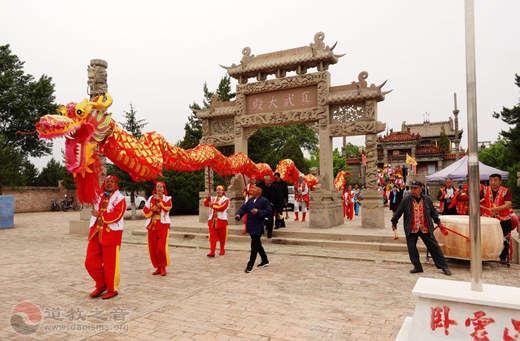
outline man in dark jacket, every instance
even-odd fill
[[[423,272],[418,251],[416,245],[419,236],[421,238],[431,254],[436,266],[443,271],[445,275],[450,276],[451,274],[444,256],[434,236],[434,229],[433,220],[437,225],[441,224],[437,211],[433,206],[431,198],[421,193],[422,187],[422,183],[418,181],[413,181],[410,183],[411,195],[403,198],[399,206],[391,219],[392,225],[392,229],[397,229],[397,223],[404,212],[404,226],[409,256],[414,268],[409,272],[414,273]]]
[[[268,239],[272,238],[272,235],[274,219],[273,214],[278,204],[278,195],[277,190],[273,184],[272,179],[270,175],[265,175],[264,180],[257,183],[257,187],[262,189],[261,195],[269,201],[271,208],[272,214],[268,217],[266,217],[265,225],[267,232],[267,237]]]
[[[275,188],[278,195],[277,200],[277,204],[275,208],[276,213],[275,218],[275,230],[281,227],[285,227],[285,222],[283,216],[283,209],[287,206],[288,198],[288,187],[286,182],[280,178],[280,173],[276,172],[278,173],[274,173],[274,178],[273,185]]]
[[[253,189],[253,197],[243,204],[236,213],[235,218],[238,222],[246,213],[248,218],[246,224],[247,231],[250,235],[251,239],[251,250],[250,259],[245,270],[246,273],[253,271],[253,267],[256,260],[257,253],[259,253],[261,258],[261,262],[257,267],[265,267],[269,265],[269,261],[261,243],[261,236],[264,230],[264,222],[267,217],[272,215],[272,211],[271,206],[268,200],[262,196],[262,189],[255,186]]]
[[[403,197],[403,189],[398,187],[397,185],[393,185],[392,189],[390,192],[389,199],[389,203],[390,209],[394,214],[397,209]]]

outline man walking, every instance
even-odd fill
[[[433,220],[438,226],[441,223],[436,210],[433,206],[432,199],[421,193],[423,184],[417,180],[410,183],[411,195],[403,198],[399,206],[391,219],[393,231],[397,229],[397,223],[404,212],[404,227],[409,255],[411,262],[415,267],[409,273],[421,273],[423,270],[416,244],[419,236],[421,238],[431,254],[436,266],[443,271],[445,275],[451,276],[451,272],[444,256],[434,236],[434,231]]]
[[[272,212],[271,205],[267,199],[262,196],[262,189],[255,186],[253,189],[253,195],[247,202],[242,205],[236,213],[235,218],[237,221],[241,219],[241,217],[247,214],[248,218],[246,225],[247,231],[250,235],[251,239],[251,248],[250,259],[244,271],[247,273],[253,272],[253,267],[258,253],[260,254],[261,262],[257,267],[265,267],[269,265],[269,262],[266,254],[261,242],[261,236],[264,230],[264,224],[265,218],[272,216]]]
[[[267,199],[270,204],[271,208],[271,215],[266,217],[265,225],[267,232],[267,237],[268,239],[272,238],[273,224],[274,223],[273,214],[278,204],[277,199],[278,201],[278,195],[276,189],[273,185],[271,175],[265,175],[264,180],[259,182],[256,186],[262,189],[261,194],[263,197]]]
[[[280,227],[285,227],[285,222],[283,216],[283,209],[287,206],[288,200],[288,187],[286,182],[280,178],[280,173],[276,172],[278,173],[274,173],[274,178],[273,185],[275,188],[278,195],[277,200],[277,204],[275,208],[275,229],[282,228]]]

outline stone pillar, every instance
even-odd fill
[[[319,133],[320,161],[320,170],[319,185],[316,190],[310,192],[310,199],[309,226],[312,228],[328,228],[343,224],[343,213],[342,202],[340,196],[333,186],[333,149],[332,138],[329,134],[327,126],[321,126]]]
[[[362,226],[366,228],[384,228],[384,215],[383,204],[381,200],[382,194],[381,192],[377,190],[377,134],[366,134],[366,164],[367,162],[366,170],[366,190],[362,193],[363,199],[361,210]]]
[[[438,160],[437,163],[437,171],[439,171],[443,169],[443,160]]]
[[[411,149],[411,158],[412,156],[415,160],[416,156],[416,146],[412,146]]]
[[[87,85],[88,83],[87,94],[89,95],[89,99],[92,100],[97,96],[101,96],[108,92],[107,75],[107,70],[108,64],[106,61],[99,59],[92,59],[89,66],[87,67],[88,77]],[[89,226],[92,208],[90,204],[83,205],[80,214],[80,220],[73,220],[69,221],[69,233],[72,234],[88,235],[90,231]],[[106,159],[103,155],[99,154],[102,167],[102,171],[100,173],[100,183],[101,185],[106,175]]]
[[[214,195],[215,193],[214,188],[213,190],[214,171],[208,167],[205,167],[204,172],[204,179],[205,187],[204,185],[205,190],[203,192],[199,192],[199,222],[207,222],[209,214],[209,209],[204,206],[204,198],[210,195]]]
[[[248,153],[248,138],[246,134],[245,129],[238,126],[235,130],[235,148],[234,152],[236,153],[240,152],[247,155]]]
[[[385,147],[383,147],[383,162],[384,164],[389,163],[388,149]]]

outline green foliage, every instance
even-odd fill
[[[36,186],[38,180],[39,172],[35,165],[30,162],[29,160],[25,159],[24,159],[22,163],[22,166],[20,171],[22,180],[22,184],[20,185],[32,186]],[[69,177],[65,176],[65,178],[72,178],[72,176]]]
[[[204,191],[204,171],[190,172],[180,172],[169,170],[164,170],[164,178],[157,179],[165,182],[168,191],[168,195],[172,197],[172,210],[173,214],[191,213],[198,211],[199,201],[199,192]]]
[[[359,158],[359,157],[361,153],[364,149],[363,147],[354,145],[350,142],[348,142],[345,147],[346,151],[345,159],[346,158]]]
[[[312,152],[318,149],[318,138],[316,133],[304,124],[289,125],[259,128],[249,139],[248,144],[248,155],[251,160],[256,163],[264,162],[269,164],[274,171],[280,160],[288,158],[292,159],[297,167],[302,171],[308,170],[309,166],[303,160],[303,154],[302,149]]]
[[[342,156],[338,149],[333,150],[333,173],[334,179],[340,171],[352,171],[352,168],[345,163],[346,158]],[[319,150],[315,150],[315,151],[311,153],[310,157],[307,161],[310,168],[315,167],[319,168],[320,161]],[[353,145],[351,147],[352,150],[356,149],[354,147],[358,148],[359,151],[362,148],[357,146]],[[357,153],[356,156],[351,157],[358,157]],[[348,156],[348,151],[347,154]]]
[[[136,139],[140,139],[143,134],[142,129],[149,123],[144,119],[138,120],[136,116],[137,113],[133,107],[132,103],[130,103],[130,111],[124,111],[124,116],[127,121],[120,123],[126,131],[136,138]]]
[[[42,170],[38,177],[36,182],[38,186],[51,186],[55,187],[58,186],[58,181],[63,180],[67,172],[65,166],[61,164],[53,158],[52,158]]]
[[[511,126],[508,131],[502,130],[500,134],[503,138],[503,140],[500,139],[489,147],[484,150],[479,151],[479,158],[482,152],[482,162],[509,172],[509,176],[508,180],[505,184],[508,189],[510,189],[513,195],[513,203],[516,208],[520,205],[520,189],[517,185],[517,174],[520,170],[520,103],[510,109],[503,107],[500,113],[495,112],[491,115],[495,118],[500,119]],[[520,76],[515,73],[515,85],[520,88]],[[490,154],[496,153],[495,156]],[[489,153],[486,149],[490,149]]]
[[[14,134],[18,131],[29,132],[35,130],[35,125],[42,116],[55,113],[57,106],[54,102],[54,86],[50,77],[43,75],[36,82],[32,75],[24,73],[23,68],[24,62],[20,61],[18,57],[12,53],[8,45],[2,45],[0,49],[0,134],[4,135],[14,149],[24,156],[40,157],[51,153],[52,142],[38,138],[37,134]]]
[[[443,149],[445,153],[447,153],[451,151],[451,141],[447,135],[445,130],[444,126],[441,126],[441,130],[439,138],[437,142],[438,147]]]
[[[9,143],[5,136],[1,133],[0,136],[0,195],[2,192],[2,186],[10,186],[15,184],[20,175],[20,169],[23,163],[23,159],[22,154],[15,150],[13,145]]]

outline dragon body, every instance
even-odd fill
[[[113,102],[108,92],[105,96],[97,97],[92,101],[84,100],[78,103],[72,102],[66,105],[61,105],[57,110],[60,115],[47,115],[42,117],[36,125],[39,138],[50,139],[65,137],[65,166],[74,176],[77,186],[78,199],[84,203],[92,203],[99,189],[99,174],[101,170],[99,154],[103,154],[117,166],[130,174],[134,181],[153,180],[162,174],[163,168],[180,171],[195,171],[207,166],[222,175],[231,175],[240,173],[249,177],[254,176],[261,177],[267,174],[273,174],[268,164],[256,164],[243,153],[239,153],[226,157],[211,145],[200,145],[192,149],[186,150],[166,142],[163,136],[154,132],[145,133],[139,140],[125,131],[111,118],[111,114],[107,110]],[[282,178],[291,181],[293,176],[297,172],[290,167],[285,167],[286,171]]]

